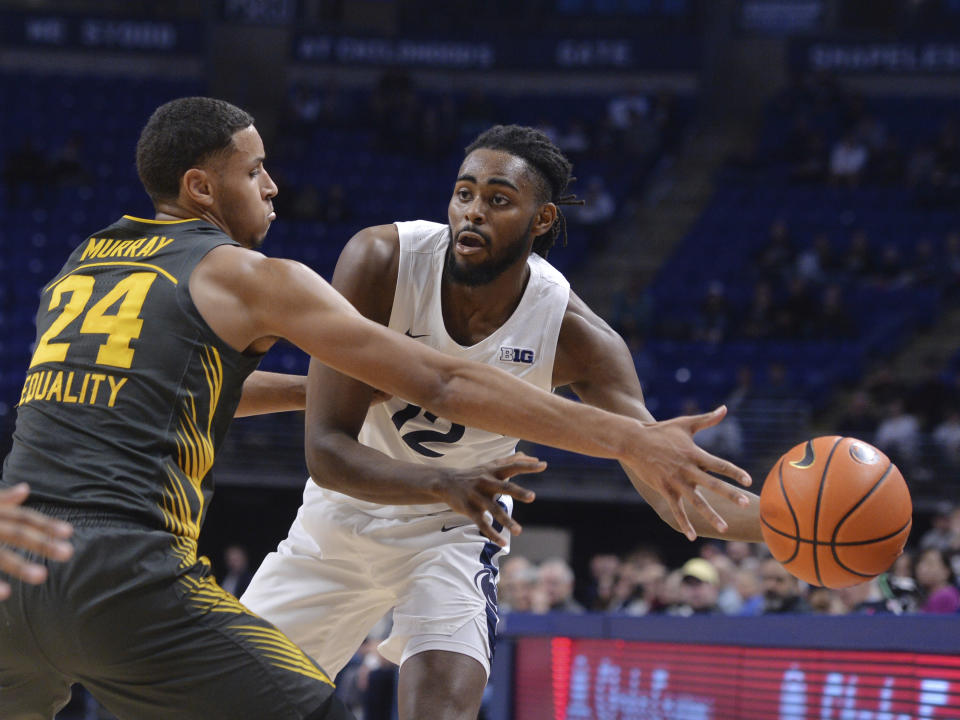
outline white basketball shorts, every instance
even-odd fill
[[[393,608],[393,631],[379,646],[381,655],[399,665],[413,653],[431,649],[451,650],[476,658],[489,674],[497,621],[496,580],[500,556],[509,552],[486,539],[468,518],[452,511],[405,517],[375,517],[343,501],[344,495],[314,488],[308,492],[286,539],[264,560],[240,601],[251,610],[274,624],[318,662],[332,678],[339,673],[365,639],[373,626]],[[506,495],[499,500],[511,512],[513,499]]]

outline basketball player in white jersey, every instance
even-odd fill
[[[476,720],[493,652],[497,613],[495,585],[499,555],[506,554],[509,535],[521,529],[510,516],[513,500],[532,501],[532,494],[507,479],[517,473],[542,471],[544,464],[513,453],[517,440],[452,423],[398,397],[371,406],[374,390],[313,362],[307,379],[306,454],[312,480],[307,482],[303,504],[287,538],[264,560],[241,602],[282,629],[333,676],[347,663],[378,619],[393,608],[392,633],[380,646],[381,655],[400,665],[399,712],[400,720]],[[651,422],[626,344],[570,290],[567,280],[543,258],[564,225],[556,204],[566,200],[571,164],[545,135],[531,128],[497,126],[482,134],[467,150],[448,208],[448,224],[418,221],[367,228],[351,239],[342,253],[332,282],[364,315],[445,353],[497,366],[547,390],[568,384],[585,403]],[[734,502],[732,494],[702,490],[724,520],[704,501],[689,518],[698,534],[760,541],[757,497]],[[673,527],[689,531],[672,498],[652,489],[642,477],[628,471],[635,487]],[[722,420],[724,409],[691,419],[691,433]]]

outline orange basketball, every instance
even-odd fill
[[[870,444],[848,437],[827,436],[818,437],[796,446],[782,456],[768,474],[760,495],[761,532],[773,556],[793,575],[813,585],[837,588],[858,584],[887,570],[901,553],[910,531],[912,522],[912,504],[908,489],[900,471],[884,454]]]

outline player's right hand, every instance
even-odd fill
[[[47,578],[47,569],[42,565],[30,562],[17,552],[3,547],[5,545],[36,553],[53,560],[62,561],[68,560],[73,555],[73,546],[65,540],[72,534],[72,527],[68,524],[21,506],[30,493],[27,484],[22,483],[0,491],[0,572],[28,583],[39,584]],[[9,596],[11,588],[7,583],[0,581],[0,601]]]
[[[512,482],[508,479],[518,474],[542,472],[546,467],[546,463],[523,453],[517,453],[468,470],[453,470],[443,478],[436,489],[440,500],[448,505],[455,511],[472,519],[482,534],[500,547],[506,546],[508,540],[494,529],[493,522],[497,522],[512,534],[519,534],[523,528],[504,509],[497,501],[498,496],[508,495],[521,502],[530,503],[536,498],[533,492]]]

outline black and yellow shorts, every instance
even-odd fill
[[[195,560],[195,544],[166,533],[101,518],[73,517],[75,554],[67,564],[49,563],[50,578],[40,587],[13,582],[14,594],[0,605],[0,718],[7,720],[48,720],[69,701],[71,683],[80,682],[109,710],[123,720],[260,720],[346,720],[353,717],[333,694],[333,684],[321,668],[272,625],[249,611],[214,582],[208,562]]]

